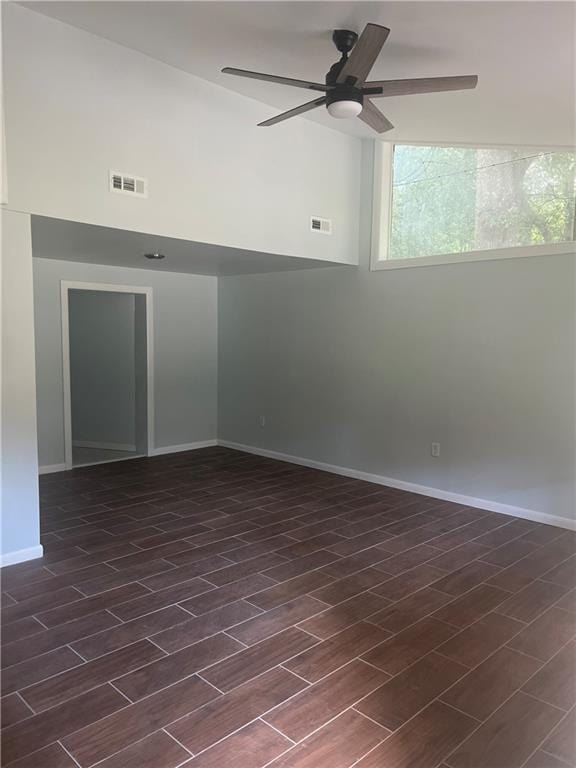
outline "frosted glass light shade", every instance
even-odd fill
[[[339,100],[331,103],[327,105],[327,110],[332,117],[339,119],[345,119],[358,116],[362,110],[362,105],[358,101],[348,100]]]

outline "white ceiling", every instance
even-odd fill
[[[325,267],[344,266],[333,262],[256,252],[165,237],[38,216],[32,216],[32,241],[34,257],[101,264],[110,266],[147,269],[158,271],[220,276],[287,271]],[[164,253],[165,260],[150,260],[145,258],[144,253]]]
[[[350,28],[360,31],[369,20],[392,28],[390,37],[371,75],[375,79],[479,74],[479,85],[475,91],[380,99],[378,104],[397,127],[384,138],[397,141],[498,143],[524,145],[567,146],[574,144],[575,80],[575,5],[571,2],[485,2],[439,2],[208,2],[48,2],[24,2],[24,5],[270,105],[270,115],[311,99],[307,91],[223,75],[220,68],[230,66],[319,81],[338,56],[330,38],[333,28]],[[302,119],[314,119],[330,127],[360,136],[374,136],[361,121],[334,121],[321,108]],[[261,130],[289,130],[289,123]]]

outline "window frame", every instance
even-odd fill
[[[397,144],[403,146],[459,146],[484,149],[486,145],[409,142],[392,142],[376,141],[374,148],[372,211],[372,235],[370,267],[372,271],[443,265],[483,261],[493,261],[512,258],[576,254],[576,240],[540,245],[522,246],[485,250],[480,250],[398,259],[390,259],[389,254],[393,193],[393,169],[394,149]],[[539,147],[537,151],[576,152],[573,147]]]

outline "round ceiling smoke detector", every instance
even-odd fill
[[[165,255],[157,252],[153,253],[149,253],[145,254],[145,258],[152,260],[161,260],[165,258]]]

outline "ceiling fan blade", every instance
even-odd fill
[[[476,75],[461,76],[426,78],[391,80],[368,82],[364,84],[364,88],[382,88],[381,93],[377,94],[371,94],[372,97],[376,96],[380,96],[384,97],[459,90],[472,89],[476,87],[478,80]]]
[[[323,84],[267,74],[227,67],[221,70],[223,73],[230,74],[242,77],[265,81],[323,92],[329,92],[333,87]]]
[[[358,117],[378,133],[382,133],[390,130],[394,128],[393,124],[386,118],[383,114],[370,100],[365,98],[363,104],[363,108]]]
[[[280,114],[263,122],[258,124],[260,126],[270,126],[313,109],[326,103],[326,98],[322,97]]]
[[[368,23],[364,29],[348,58],[337,79],[338,84],[360,85],[364,83],[378,56],[390,32],[388,28],[376,24]]]

